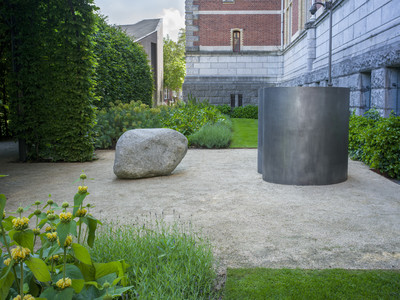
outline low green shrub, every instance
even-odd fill
[[[207,240],[202,239],[200,235],[194,233],[192,228],[176,222],[169,226],[162,220],[150,218],[146,220],[139,220],[134,226],[130,225],[112,224],[104,225],[98,233],[94,247],[90,250],[92,255],[99,262],[122,258],[131,266],[127,270],[130,280],[129,284],[134,286],[130,299],[208,299],[213,298],[213,285],[216,278],[214,260],[210,244]]]
[[[224,104],[222,105],[218,105],[216,106],[219,111],[224,114],[230,116],[231,114],[231,110],[232,110],[230,106],[228,104]]]
[[[377,169],[383,173],[385,173],[391,177],[400,179],[400,116],[391,115],[387,118],[381,118],[376,110],[371,110],[363,116],[357,116],[353,113],[350,117],[349,130],[349,154],[351,158],[363,161],[372,168]]]
[[[233,110],[231,114],[231,117],[234,118],[241,118],[254,119],[258,119],[258,106],[252,105],[245,105],[247,106],[235,107]]]
[[[138,128],[154,128],[163,126],[159,118],[160,108],[149,108],[149,106],[139,101],[132,101],[128,104],[118,101],[114,104],[109,102],[110,107],[100,110],[97,115],[97,123],[94,127],[95,137],[95,148],[114,148],[118,139],[125,131]]]
[[[200,130],[193,134],[189,136],[189,142],[191,146],[210,148],[225,148],[229,147],[230,142],[232,138],[233,133],[232,132],[232,124],[229,120],[222,122],[218,122],[214,124],[207,124],[203,126]]]
[[[181,102],[176,105],[171,107],[167,110],[161,110],[161,119],[163,127],[173,129],[178,131],[183,134],[187,137],[197,131],[206,124],[213,124],[226,118],[214,105],[210,105],[207,101],[199,102],[193,100],[186,103]]]

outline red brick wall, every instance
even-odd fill
[[[280,15],[269,14],[271,15],[199,15],[199,19],[195,22],[199,27],[199,42],[195,45],[208,46],[231,46],[231,29],[236,28],[243,29],[243,46],[276,46],[280,45]],[[250,1],[242,1],[246,3]],[[267,3],[271,1],[263,1]]]
[[[281,10],[281,0],[235,0],[234,4],[230,3],[226,4],[222,4],[222,0],[198,0],[193,3],[199,5],[199,10]]]

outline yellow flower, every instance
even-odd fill
[[[59,255],[54,255],[48,259],[51,260],[58,261],[59,259]]]
[[[69,223],[71,221],[72,217],[72,213],[70,212],[65,212],[67,213],[62,212],[61,214],[60,212],[59,218],[60,216],[60,221],[63,223]]]
[[[66,277],[65,279],[63,278],[58,281],[57,280],[56,286],[62,289],[64,289],[70,286],[71,286],[72,282],[70,278]]]
[[[72,236],[70,235],[68,235],[65,240],[63,248],[64,247],[65,249],[65,247],[69,247],[71,245],[72,241]],[[59,238],[57,241],[60,246],[61,246],[60,243]]]
[[[46,213],[47,215],[55,213],[54,212],[54,210],[50,209],[46,211]]]
[[[78,188],[78,192],[79,194],[83,194],[87,193],[87,191],[88,187],[86,186],[79,186]]]
[[[21,218],[17,217],[18,218],[14,218],[12,221],[14,229],[20,231],[25,229],[28,228],[29,224],[29,219],[25,217]]]
[[[40,235],[40,233],[41,233],[39,228],[34,228],[33,231],[35,236]]]
[[[87,211],[85,208],[81,208],[83,209],[78,209],[77,213],[76,211],[76,216],[80,217],[84,217],[86,215]]]
[[[11,250],[11,254],[12,258],[13,259],[18,263],[24,261],[29,258],[31,253],[29,249],[28,248],[24,248],[20,246],[17,247]]]
[[[32,295],[28,294],[24,296],[23,300],[35,300],[35,299]]]
[[[46,236],[49,241],[52,242],[56,241],[57,237],[57,232],[53,232],[51,233],[47,233]]]
[[[56,227],[52,226],[47,226],[45,229],[46,232],[52,232],[56,230]]]
[[[14,300],[21,300],[21,296],[19,295],[17,295],[17,296],[12,299]]]
[[[11,258],[9,258],[3,261],[4,265],[9,266],[10,262],[11,262]]]

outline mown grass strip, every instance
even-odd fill
[[[258,119],[244,119],[234,118],[230,120],[232,120],[233,126],[233,137],[229,148],[257,148],[258,138]]]
[[[274,269],[256,268],[254,269],[228,269],[225,290],[225,295],[224,299],[321,299],[400,299],[400,270],[351,270],[337,269],[315,270],[293,269]]]

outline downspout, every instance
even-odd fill
[[[281,0],[281,51],[283,51],[284,45],[284,0]]]

